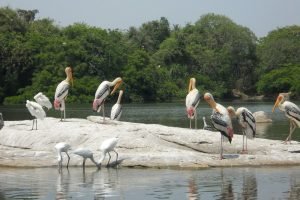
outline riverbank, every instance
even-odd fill
[[[166,168],[170,167],[189,168],[221,167],[232,166],[250,166],[273,165],[300,165],[300,142],[294,141],[289,145],[282,144],[282,141],[257,138],[253,140],[248,140],[248,154],[241,154],[239,153],[242,148],[242,135],[234,135],[232,144],[224,143],[224,151],[226,159],[219,160],[220,133],[203,130],[193,130],[185,128],[170,127],[161,125],[110,121],[108,118],[103,125],[101,117],[89,116],[88,119],[71,118],[64,122],[60,122],[59,119],[49,117],[42,121],[38,119],[38,130],[31,130],[32,121],[28,120],[20,121],[5,121],[5,126],[0,132],[0,165],[4,166],[23,167],[36,167],[57,166],[57,154],[54,148],[55,144],[59,142],[68,142],[74,150],[79,147],[86,147],[93,151],[96,161],[100,156],[99,148],[103,140],[113,137],[119,136],[119,142],[117,146],[117,150],[119,154],[119,165],[126,167],[157,167]],[[71,159],[70,166],[80,166],[82,162],[82,158],[70,153]],[[88,159],[85,165],[93,165]],[[115,158],[112,152],[112,162]],[[104,164],[108,161],[108,156],[104,162]],[[64,154],[64,162],[66,158]]]

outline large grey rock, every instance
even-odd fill
[[[233,139],[232,144],[224,143],[224,152],[227,159],[219,160],[220,133],[203,130],[195,130],[183,128],[170,127],[152,124],[145,124],[111,121],[107,118],[105,122],[99,117],[89,116],[89,120],[81,119],[69,119],[65,122],[59,122],[59,119],[53,118],[47,118],[39,122],[39,130],[31,130],[31,121],[27,120],[23,121],[5,121],[6,125],[0,132],[0,165],[24,167],[34,167],[55,166],[57,163],[57,154],[54,148],[55,144],[59,142],[68,142],[74,150],[79,147],[86,147],[93,151],[96,161],[100,156],[99,148],[102,141],[108,138],[117,136],[120,138],[117,146],[117,150],[119,154],[119,166],[136,167],[188,167],[197,168],[213,166],[245,166],[268,165],[300,164],[300,145],[297,141],[293,141],[291,145],[285,145],[280,141],[261,139],[248,140],[248,144],[249,154],[239,154],[242,147],[242,135],[235,135]],[[70,166],[80,166],[82,162],[81,158],[71,153]],[[89,160],[85,164],[95,166]],[[115,158],[113,152],[112,154],[112,162]],[[64,155],[64,164],[67,158]]]

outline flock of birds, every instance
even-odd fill
[[[204,93],[204,99],[212,109],[211,121],[213,128],[206,124],[205,117],[203,117],[204,125],[204,129],[210,130],[214,129],[221,133],[220,152],[220,159],[223,159],[223,141],[227,140],[231,143],[233,138],[234,132],[232,124],[232,119],[236,117],[243,132],[243,144],[242,153],[247,153],[247,138],[254,138],[256,133],[256,121],[251,111],[244,107],[241,107],[236,110],[231,106],[227,108],[215,101],[212,94],[208,93]],[[300,110],[298,106],[287,100],[284,94],[280,92],[272,111],[273,113],[276,107],[283,111],[290,121],[290,131],[288,136],[285,141],[286,143],[291,141],[292,134],[297,127],[300,127]],[[117,89],[122,83],[122,78],[119,77],[111,82],[109,81],[103,81],[97,88],[92,106],[94,111],[100,112],[102,108],[103,116],[103,123],[105,120],[104,103],[108,96],[114,94]],[[71,67],[65,68],[66,79],[59,83],[56,89],[54,99],[54,108],[61,111],[61,121],[64,121],[66,117],[66,106],[65,102],[68,95],[69,88],[73,85],[73,77]],[[85,166],[85,162],[88,158],[98,167],[100,167],[107,153],[109,156],[108,167],[111,157],[110,152],[112,151],[116,153],[116,163],[118,158],[118,154],[115,150],[118,141],[118,137],[105,140],[102,144],[100,148],[102,155],[98,162],[94,161],[93,153],[89,150],[85,148],[80,148],[73,151],[73,153],[83,157],[83,167]],[[186,97],[186,109],[187,115],[190,120],[190,128],[192,128],[192,120],[195,120],[195,128],[197,128],[197,107],[200,101],[201,97],[200,93],[196,87],[196,78],[191,78],[189,82],[188,93]],[[35,125],[37,130],[37,119],[44,119],[46,114],[42,107],[45,107],[51,109],[52,105],[48,98],[40,92],[34,98],[36,102],[27,100],[26,102],[26,106],[33,117],[34,117],[32,127],[33,130]],[[71,147],[69,144],[62,142],[54,145],[58,152],[58,165],[61,169],[63,159],[62,152],[66,153],[68,159],[67,168],[69,163],[70,157],[68,153]],[[111,120],[119,120],[122,113],[121,99],[123,94],[123,90],[120,90],[117,102],[111,109]],[[0,115],[0,127],[3,128],[3,122],[2,115]],[[110,87],[114,87],[112,91]]]

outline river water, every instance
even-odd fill
[[[34,168],[30,169],[0,168],[0,199],[100,199],[173,199],[177,200],[186,199],[300,199],[300,166],[278,167],[263,167],[256,168],[252,167],[232,168],[217,168],[196,170],[154,169],[133,169],[127,168],[111,169],[103,168],[98,171],[94,167],[89,167],[84,171],[80,168],[63,169],[62,173],[58,172],[56,168]],[[164,125],[189,128],[189,122],[186,116],[184,103],[160,103],[158,104],[124,104],[121,121],[162,124]],[[225,106],[233,105],[235,107],[245,106],[252,111],[265,111],[274,122],[269,124],[259,124],[257,128],[257,137],[282,140],[286,138],[289,130],[288,121],[282,112],[278,110],[272,114],[273,102],[221,102]],[[5,120],[18,120],[31,119],[25,105],[17,106],[0,106],[0,110]],[[90,115],[99,115],[91,111],[91,105],[67,105],[67,117],[74,118],[85,118]],[[211,110],[206,103],[201,102],[198,108],[198,129],[203,127],[202,116],[206,117],[208,124]],[[48,116],[60,118],[60,113],[51,109],[46,115]],[[296,129],[292,139],[300,141],[300,129]],[[106,104],[106,116],[109,116],[111,105]],[[238,127],[235,121],[233,126]]]

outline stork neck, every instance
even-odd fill
[[[102,152],[101,156],[97,164],[100,165],[103,161],[105,158],[106,152]]]
[[[117,103],[120,104],[122,96],[122,94],[124,93],[120,92],[118,98]]]
[[[94,159],[93,154],[90,159],[95,165],[99,165],[98,164]]]

